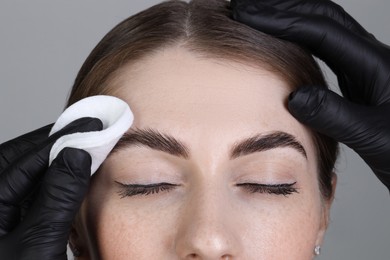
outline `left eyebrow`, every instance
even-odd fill
[[[288,133],[280,131],[277,131],[266,134],[260,134],[243,140],[239,142],[232,147],[230,155],[232,159],[242,156],[257,152],[265,151],[271,149],[288,147],[294,149],[304,156],[307,160],[307,155],[306,151],[301,143],[292,135]]]

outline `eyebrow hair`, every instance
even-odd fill
[[[277,148],[285,147],[289,147],[294,149],[303,155],[307,160],[307,154],[302,144],[292,135],[285,132],[278,131],[267,134],[262,134],[258,135],[245,139],[234,145],[231,151],[231,157],[232,159],[252,153],[264,151]]]
[[[152,149],[161,151],[187,159],[189,158],[189,150],[187,146],[169,134],[164,134],[152,129],[133,129],[123,135],[112,150],[110,154],[114,153],[126,147],[134,145],[137,146],[146,146]],[[257,152],[259,152],[277,148],[289,147],[294,149],[300,153],[307,159],[307,153],[303,146],[293,135],[281,131],[277,131],[266,134],[259,134],[249,138],[247,138],[233,145],[230,154],[231,159]]]
[[[111,153],[115,153],[115,152],[124,148],[132,145],[141,146],[147,146],[152,149],[161,151],[177,156],[187,159],[189,156],[188,148],[181,142],[175,138],[167,134],[159,133],[161,132],[151,129],[134,129],[124,134],[117,143],[113,149]]]

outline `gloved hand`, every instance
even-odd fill
[[[298,120],[312,128],[345,144],[357,152],[371,168],[380,180],[390,189],[390,48],[377,40],[339,6],[329,0],[313,0],[309,1],[295,0],[232,0],[233,18],[256,29],[283,39],[294,42],[308,49],[327,64],[337,76],[339,85],[344,98],[330,91],[313,86],[302,87],[290,95],[288,106],[290,111]]]
[[[102,130],[102,124],[100,120],[93,118],[81,118],[71,123],[60,131],[49,137],[47,137],[52,125],[41,128],[0,145],[0,259],[67,259],[66,250],[69,232],[74,217],[80,206],[87,189],[90,176],[91,158],[89,154],[83,150],[72,148],[66,148],[62,150],[52,164],[48,168],[49,153],[52,146],[59,137],[69,133]]]

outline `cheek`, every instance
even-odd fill
[[[240,214],[235,215],[240,221],[239,235],[244,238],[243,243],[249,256],[257,256],[253,259],[312,259],[313,251],[320,227],[321,219],[321,209],[318,202],[312,201],[299,201],[295,204],[282,207],[275,206],[246,208],[246,210],[240,209]]]
[[[154,259],[157,255],[161,256],[166,255],[171,251],[177,220],[178,211],[174,207],[165,208],[145,206],[140,203],[136,205],[125,198],[119,200],[117,194],[107,194],[104,199],[97,202],[96,198],[103,196],[92,193],[89,195],[94,198],[94,202],[87,206],[87,215],[91,222],[95,223],[90,233],[96,237],[96,248],[101,259]]]
[[[179,227],[189,228],[195,220],[186,219],[184,224],[181,219],[182,211],[175,207],[164,210],[138,209],[131,207],[126,208],[113,202],[106,201],[99,212],[95,233],[97,238],[97,246],[102,259],[152,259],[157,255],[175,258],[175,243],[178,239]],[[241,238],[240,244],[244,245],[243,252],[250,259],[310,259],[319,227],[320,213],[319,209],[314,205],[310,209],[305,203],[305,207],[293,206],[282,209],[276,207],[264,209],[253,207],[244,209],[241,204],[240,211],[230,212],[229,215],[231,226],[225,227],[233,232],[235,237]]]

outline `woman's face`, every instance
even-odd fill
[[[135,121],[116,151],[112,153],[92,179],[90,190],[81,209],[77,240],[83,241],[91,257],[98,255],[103,259],[294,259],[312,259],[315,245],[320,244],[327,221],[329,203],[322,201],[317,177],[315,148],[309,131],[292,117],[286,109],[286,100],[291,89],[275,75],[267,71],[236,63],[202,58],[179,47],[164,50],[136,64],[122,69],[112,84],[118,87],[117,95],[129,104],[134,114]]]

